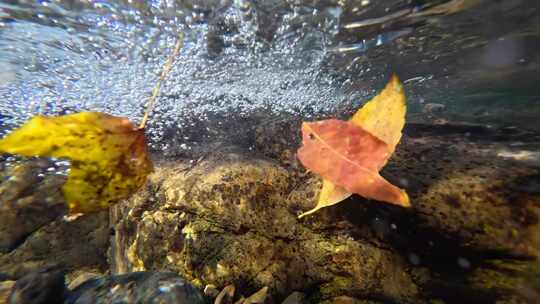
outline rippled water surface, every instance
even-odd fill
[[[249,117],[259,112],[269,117],[277,113],[289,113],[307,118],[351,111],[380,89],[391,72],[396,72],[405,83],[410,105],[409,118],[432,123],[466,121],[539,129],[536,119],[539,113],[540,43],[540,2],[523,0],[499,1],[465,0],[443,1],[369,1],[226,1],[127,1],[2,1],[0,6],[0,110],[3,125],[10,129],[36,114],[52,114],[86,110],[102,111],[140,121],[147,101],[163,65],[180,35],[184,37],[183,48],[161,91],[149,128],[152,145],[161,148],[170,148],[171,129],[190,129],[207,120],[226,121],[228,117]],[[182,133],[183,148],[189,148],[190,136]]]

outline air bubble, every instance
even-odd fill
[[[458,266],[464,269],[468,269],[471,268],[471,264],[469,260],[465,258],[461,257],[460,256],[457,260],[457,264],[460,265]]]
[[[421,258],[417,255],[413,253],[409,253],[408,255],[408,259],[410,263],[416,266],[420,265],[421,261]]]

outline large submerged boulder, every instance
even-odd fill
[[[273,293],[284,297],[295,290],[318,289],[323,296],[335,296],[347,293],[363,296],[384,296],[408,302],[416,297],[417,290],[405,268],[404,260],[389,248],[356,237],[340,227],[338,222],[321,230],[297,220],[297,215],[315,196],[314,188],[291,178],[288,171],[275,162],[258,158],[249,158],[233,152],[215,155],[194,165],[178,162],[158,165],[147,188],[127,203],[116,206],[111,210],[111,221],[116,224],[111,249],[112,269],[114,273],[125,273],[133,271],[164,269],[174,270],[187,276],[200,286],[211,284],[218,286],[234,283],[245,294],[250,293],[268,285]]]
[[[409,127],[396,155],[382,172],[385,177],[409,192],[413,207],[404,209],[354,196],[341,204],[324,209],[300,221],[296,215],[315,206],[321,180],[304,170],[295,159],[294,152],[298,145],[297,122],[269,127],[254,142],[254,151],[239,151],[222,147],[195,161],[186,158],[160,162],[145,189],[126,202],[111,208],[110,219],[114,229],[109,256],[113,273],[166,269],[181,273],[201,288],[209,284],[221,288],[232,283],[244,294],[250,294],[267,285],[277,301],[294,291],[307,293],[309,301],[328,300],[345,296],[356,298],[406,303],[433,300],[472,299],[480,303],[490,303],[496,299],[517,299],[525,301],[540,288],[539,283],[527,279],[540,273],[537,261],[540,244],[537,236],[540,194],[535,187],[539,181],[539,167],[530,161],[508,156],[507,147],[513,136],[501,137],[495,130],[483,130],[479,137],[471,136],[479,132],[474,127],[464,126],[438,128],[415,125]]]

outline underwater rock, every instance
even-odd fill
[[[235,303],[234,301],[235,293],[236,289],[234,285],[231,284],[224,287],[217,295],[214,300],[214,304],[230,304]],[[243,297],[238,301],[241,303],[244,298]]]
[[[185,159],[159,163],[146,188],[127,202],[113,207],[110,213],[115,232],[110,249],[111,271],[117,273],[144,270],[170,269],[183,274],[199,287],[212,284],[219,288],[233,283],[241,294],[251,294],[264,286],[269,286],[269,293],[277,300],[282,300],[293,291],[304,291],[310,301],[330,300],[340,296],[405,303],[422,301],[470,299],[480,303],[517,298],[523,300],[525,296],[517,294],[521,280],[508,280],[508,271],[493,268],[490,263],[498,259],[506,263],[518,262],[523,264],[511,275],[520,278],[538,275],[537,261],[540,250],[540,239],[535,231],[540,231],[540,192],[534,187],[539,184],[540,170],[538,164],[498,157],[499,151],[518,141],[527,144],[533,137],[471,125],[447,125],[441,126],[408,124],[402,143],[381,174],[391,182],[407,190],[411,198],[412,208],[402,208],[353,196],[341,204],[327,208],[299,221],[297,215],[315,205],[322,180],[305,171],[296,159],[295,150],[298,146],[298,122],[290,119],[271,123],[256,130],[253,150],[213,149],[195,162]],[[535,294],[537,287],[524,284],[525,294]]]
[[[427,297],[445,300],[449,302],[466,300],[476,303],[492,303],[499,300],[529,303],[527,293],[537,294],[540,289],[539,281],[527,279],[540,276],[538,260],[540,256],[540,194],[529,186],[536,185],[540,179],[540,168],[538,164],[499,157],[499,151],[506,149],[514,142],[523,142],[523,147],[534,143],[534,137],[511,134],[500,129],[489,129],[472,125],[458,125],[436,126],[409,125],[405,131],[405,137],[382,174],[408,191],[411,198],[412,209],[395,208],[354,197],[344,214],[352,221],[371,221],[372,231],[378,239],[398,250],[408,260],[415,283],[430,291]]]
[[[244,300],[239,303],[243,304],[263,304],[267,302],[268,292],[269,288],[266,286]]]
[[[340,297],[336,297],[329,301],[322,302],[321,304],[327,304],[325,303],[332,304],[382,304],[383,302],[374,301],[370,300],[363,300],[346,296],[338,296]]]
[[[209,297],[210,298],[216,298],[219,294],[220,292],[214,285],[210,284],[208,285],[206,285],[203,291],[205,296]]]
[[[54,268],[45,268],[28,274],[17,280],[13,287],[12,287],[8,302],[11,304],[52,304],[63,303],[65,295],[67,290],[65,286],[64,273],[61,269]]]
[[[53,166],[52,162],[42,159],[29,159],[8,167],[6,165],[0,173],[0,253],[8,252],[24,241],[27,236],[41,227],[62,216],[66,209],[61,191],[61,187],[65,181],[65,177],[59,175],[47,174],[47,168]]]
[[[428,103],[426,104],[425,104],[422,110],[423,113],[430,114],[438,114],[442,112],[446,109],[446,106],[444,104],[434,103]]]
[[[288,296],[282,303],[283,304],[301,304],[305,302],[305,294],[304,294],[300,292],[294,292]]]
[[[134,271],[168,269],[181,273],[201,288],[210,283],[220,288],[233,282],[240,294],[249,295],[265,286],[269,286],[269,292],[276,300],[283,299],[293,291],[317,288],[321,297],[330,297],[348,293],[368,296],[381,294],[401,302],[407,302],[416,297],[417,289],[406,272],[403,259],[390,249],[370,241],[359,239],[336,222],[321,230],[296,218],[304,204],[311,203],[316,195],[313,184],[307,183],[305,174],[293,175],[277,163],[263,158],[248,158],[246,154],[217,152],[194,165],[188,161],[166,162],[159,163],[146,188],[128,201],[111,208],[111,221],[114,225],[115,233],[111,241],[110,259],[112,273],[126,273]]]
[[[411,246],[429,256],[434,250],[433,246],[446,245],[445,239],[456,245],[450,248],[435,248],[439,252],[457,253],[453,260],[457,261],[462,250],[458,250],[458,245],[466,247],[468,251],[499,251],[508,255],[540,257],[540,235],[534,232],[540,231],[540,174],[540,163],[508,159],[500,156],[500,151],[534,148],[538,141],[532,132],[511,132],[505,129],[487,128],[481,125],[461,124],[438,126],[415,123],[409,123],[405,127],[403,140],[398,146],[395,154],[381,173],[386,178],[392,183],[406,189],[411,199],[412,210],[396,208],[364,199],[354,195],[346,207],[336,206],[312,216],[322,224],[328,221],[339,211],[352,223],[370,222],[374,232],[385,241],[412,250]],[[298,132],[300,124],[293,119],[285,119],[258,129],[255,150],[270,158],[279,161],[292,175],[303,169],[296,159],[294,152],[300,145]],[[305,183],[313,183],[312,190],[318,192],[319,180],[305,179]],[[305,212],[315,205],[305,199],[307,207],[301,207]],[[513,148],[514,143],[521,143]]]
[[[8,280],[6,281],[1,281],[0,284],[0,304],[4,304],[8,303],[8,298],[12,288],[14,285],[16,281]]]
[[[425,235],[424,241],[417,237],[412,239],[425,256],[436,250],[437,246],[446,246],[444,239],[451,240],[467,251],[474,252],[471,257],[461,256],[473,260],[482,256],[487,257],[497,252],[503,255],[540,258],[540,238],[537,232],[540,231],[540,193],[526,190],[528,185],[536,185],[540,180],[540,165],[499,157],[497,152],[506,147],[512,142],[525,139],[519,137],[515,138],[504,134],[503,130],[484,130],[481,136],[474,137],[474,132],[468,132],[466,128],[452,130],[452,126],[442,127],[431,127],[427,135],[422,131],[410,130],[409,135],[402,143],[395,158],[391,160],[387,169],[383,174],[403,184],[411,196],[412,212],[400,215],[404,220],[392,218],[396,225],[411,230],[402,237]],[[445,251],[459,253],[464,251],[451,244]],[[458,263],[458,255],[454,260],[457,267],[467,267],[466,263]],[[437,240],[436,235],[442,236]]]
[[[106,253],[107,251],[110,231],[108,225],[108,211],[103,211],[82,216],[72,221],[68,221],[61,219],[52,222],[29,235],[24,242],[8,253],[0,255],[0,271],[14,277],[18,278],[32,270],[50,265],[59,265],[66,269],[66,272],[71,272],[81,268],[94,269],[98,272],[103,272],[107,267]]]
[[[77,270],[73,272],[72,271],[71,275],[66,278],[69,290],[72,290],[76,288],[83,283],[91,279],[93,279],[101,276],[102,274],[98,272],[93,271]],[[71,281],[68,277],[72,277]]]
[[[154,303],[171,304],[178,303],[201,304],[206,303],[201,292],[191,284],[187,282],[176,274],[168,272],[137,272],[129,274],[105,276],[89,280],[75,288],[70,294],[65,303],[74,304],[115,303]]]
[[[205,290],[205,294],[211,298],[215,298],[213,304],[231,304],[233,303],[238,304],[255,304],[274,303],[272,300],[270,295],[268,294],[269,288],[266,286],[246,298],[242,295],[235,295],[236,290],[235,286],[231,284],[226,286],[215,296],[211,296],[206,293],[206,287]],[[235,302],[235,297],[237,299]]]

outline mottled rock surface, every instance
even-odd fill
[[[147,188],[127,204],[118,205],[111,210],[112,222],[118,222],[111,251],[112,270],[115,274],[143,270],[170,269],[183,273],[201,286],[212,284],[220,287],[232,282],[244,295],[268,285],[273,294],[285,296],[295,290],[320,287],[321,294],[335,295],[346,291],[362,295],[384,295],[405,301],[415,298],[417,290],[407,273],[402,259],[390,250],[372,242],[360,240],[345,230],[327,227],[325,232],[296,219],[302,206],[302,202],[294,202],[292,198],[303,197],[313,199],[315,193],[311,187],[306,193],[305,184],[296,184],[286,169],[274,162],[255,158],[249,159],[234,152],[214,156],[191,167],[179,163],[163,165],[156,170]]]
[[[520,133],[513,130],[493,130],[470,126],[448,126],[432,127],[411,125],[409,129],[410,136],[405,139],[393,161],[384,172],[389,177],[408,189],[410,195],[414,198],[413,207],[414,220],[421,220],[422,225],[443,232],[448,236],[460,240],[463,246],[471,249],[499,251],[518,256],[538,256],[540,252],[540,236],[535,232],[540,231],[540,160],[539,156],[519,157],[538,147],[540,142],[536,139],[534,134]]]
[[[201,288],[209,283],[221,288],[232,282],[242,294],[250,294],[266,285],[277,302],[294,291],[305,291],[309,301],[329,300],[338,297],[406,303],[428,301],[469,299],[479,303],[516,299],[523,302],[540,288],[532,281],[523,279],[540,273],[536,260],[540,251],[538,219],[540,215],[539,167],[534,158],[519,158],[533,143],[529,134],[516,134],[511,130],[495,130],[466,125],[440,126],[409,125],[401,145],[382,174],[395,184],[408,189],[413,207],[407,210],[355,196],[338,205],[327,208],[303,220],[297,220],[297,214],[314,207],[321,179],[306,172],[293,156],[298,144],[298,122],[278,123],[257,131],[252,151],[236,151],[222,146],[195,162],[185,158],[159,163],[146,188],[129,201],[112,208],[110,214],[115,233],[112,239],[110,253],[111,269],[115,274],[141,270],[172,270],[183,274]],[[517,264],[510,276],[504,269]]]

